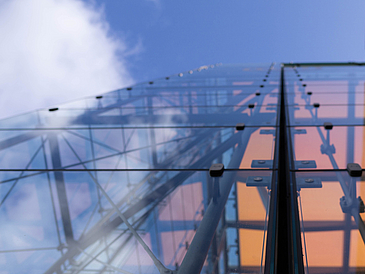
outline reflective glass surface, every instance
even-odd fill
[[[364,214],[365,208],[363,202],[365,191],[361,168],[365,166],[364,137],[364,104],[364,82],[365,70],[362,66],[332,65],[321,66],[315,65],[311,66],[286,68],[285,72],[287,99],[288,120],[293,156],[292,169],[295,169],[296,185],[305,273],[365,273],[365,235]],[[355,178],[351,167],[347,164],[358,164],[359,172]]]
[[[359,197],[365,197],[365,183],[362,178],[358,178],[350,177],[347,172],[300,172],[296,174],[298,189],[298,201],[300,208],[300,216],[302,236],[302,243],[305,253],[305,266],[308,273],[363,273],[365,270],[365,249],[364,240],[361,235],[365,236],[365,227],[362,223],[365,216],[363,206]]]
[[[364,105],[365,105],[364,96],[365,85],[364,78],[364,67],[341,66],[337,67],[333,66],[318,66],[312,67],[308,67],[301,67],[297,69],[289,68],[285,68],[286,89],[288,101],[287,101],[291,125],[321,125],[325,122],[330,122],[337,125],[364,125],[365,112]]]
[[[277,112],[279,93],[280,65],[219,65],[207,66],[83,99],[1,120],[0,125],[0,215],[0,270],[0,274],[23,273],[128,273],[167,273],[167,269],[178,272],[191,248],[201,237],[195,237],[207,221],[209,231],[215,231],[203,259],[201,273],[262,272],[264,268],[270,201],[275,199],[270,192],[274,166],[275,137],[277,133]],[[214,164],[224,164],[224,172],[219,178],[210,171]],[[210,225],[209,220],[214,214],[218,217],[216,226]],[[194,257],[201,256],[197,251]]]
[[[294,127],[290,128],[295,156],[295,164],[296,168],[323,169],[344,169],[347,167],[347,163],[354,162],[361,164],[365,164],[365,148],[364,144],[365,138],[365,126],[335,126],[330,130],[325,129],[323,125],[319,127]],[[315,165],[309,165],[306,167],[300,161],[315,161]]]
[[[201,222],[207,205],[212,202],[208,197],[209,187],[212,183],[207,171],[129,171],[84,171],[80,172],[68,171],[64,172],[61,180],[59,171],[39,172],[22,176],[1,172],[3,177],[8,177],[9,181],[1,183],[1,213],[2,217],[0,241],[1,241],[0,263],[3,273],[44,273],[68,254],[73,253],[73,259],[64,262],[60,267],[61,271],[68,273],[84,273],[104,271],[127,271],[131,273],[159,273],[148,254],[137,241],[118,214],[123,214],[155,255],[167,268],[174,269],[180,265]],[[228,247],[230,267],[238,269],[236,252],[240,254],[241,270],[258,270],[261,266],[267,226],[266,222],[269,202],[267,187],[251,185],[254,177],[270,178],[271,172],[238,171],[225,171],[220,181],[224,180],[226,174],[234,173],[234,179],[237,183],[237,197],[232,192],[229,199],[235,199],[236,206],[231,208],[227,204],[226,215],[232,215],[237,209],[238,223],[235,218],[227,220],[228,230],[218,229],[216,240],[218,244],[223,238],[236,244]],[[63,201],[61,187],[63,183],[66,195]]]
[[[180,270],[199,262],[200,266],[189,273],[261,273],[274,271],[277,257],[274,249],[284,246],[277,239],[279,215],[286,211],[281,202],[290,196],[291,222],[286,229],[301,237],[301,241],[289,243],[298,260],[294,262],[298,267],[303,257],[304,273],[365,273],[364,181],[361,168],[365,165],[365,108],[365,67],[352,65],[311,65],[301,66],[273,64],[253,65],[225,65],[217,64],[196,69],[79,100],[5,119],[0,121],[0,232],[0,274],[21,273],[134,273],[187,273]],[[278,180],[283,157],[288,160],[287,180]],[[289,196],[277,197],[279,184],[285,184],[290,191]],[[350,177],[349,163],[360,164],[358,177]],[[285,108],[284,120],[277,120],[280,107]],[[279,129],[287,126],[287,135],[280,136]],[[279,103],[284,93],[285,105]]]
[[[0,130],[0,158],[2,162],[2,169],[45,169],[55,167],[52,162],[54,155],[52,149],[59,151],[60,165],[56,168],[73,169],[169,169],[173,168],[184,169],[196,169],[209,168],[212,161],[219,159],[228,168],[271,168],[272,164],[274,145],[275,128],[267,128],[247,127],[242,132],[230,127],[226,128],[218,127],[206,128],[202,127],[194,128],[134,128],[112,129],[108,128],[68,130],[61,131],[57,130],[30,130],[12,131]],[[231,162],[232,155],[236,148],[243,141],[245,145],[245,149],[242,155],[242,160],[235,162]],[[266,160],[267,162],[260,164],[256,162],[260,160]]]

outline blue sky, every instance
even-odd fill
[[[365,0],[271,0],[198,0],[48,0],[0,0],[0,69],[0,118],[6,117],[41,108],[45,108],[88,96],[93,96],[138,82],[146,81],[214,63],[243,63],[304,62],[365,61],[365,17]]]
[[[243,0],[228,0],[224,1],[212,0],[192,1],[163,0],[155,1],[136,0],[132,1],[120,0],[97,0],[98,5],[104,6],[106,19],[109,23],[113,32],[124,37],[130,46],[139,44],[141,51],[130,59],[129,70],[138,82],[194,68],[204,64],[229,63],[287,62],[292,61],[304,62],[333,61],[361,61],[365,60],[364,35],[365,1],[311,0],[302,1],[292,0],[259,1]]]

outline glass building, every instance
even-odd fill
[[[365,236],[364,213],[365,181],[361,167],[365,167],[365,65],[356,63],[322,64],[292,64],[211,65],[78,101],[67,103],[51,109],[40,110],[0,121],[0,274],[26,273],[43,274],[78,273],[175,274],[268,273],[365,273]]]

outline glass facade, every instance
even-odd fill
[[[290,64],[218,65],[208,66],[62,105],[55,108],[32,112],[0,121],[0,274],[21,273],[125,273],[129,274],[256,273],[363,273],[365,269],[365,244],[364,206],[361,197],[365,197],[364,179],[354,163],[364,166],[365,68],[355,64]]]

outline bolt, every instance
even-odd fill
[[[264,164],[265,162],[265,160],[259,160],[258,163],[260,164]]]
[[[309,164],[309,161],[301,161],[302,164]]]
[[[308,183],[313,183],[314,181],[314,179],[310,178],[309,179],[305,179],[305,182]]]
[[[255,176],[254,181],[258,182],[263,180],[263,178],[261,177],[256,177]]]

